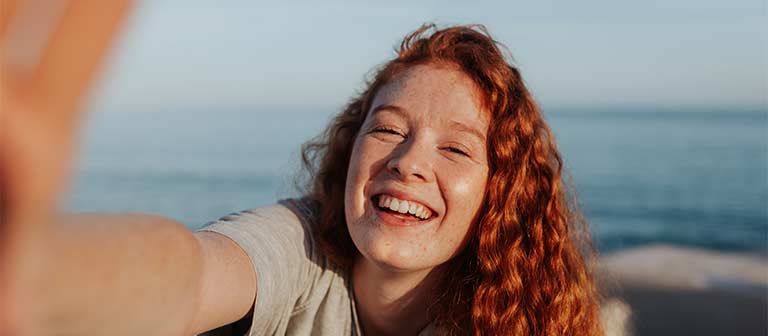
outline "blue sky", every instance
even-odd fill
[[[393,55],[393,48],[402,37],[425,21],[445,24],[484,23],[496,38],[508,46],[535,96],[544,106],[570,108],[631,107],[702,109],[766,106],[768,67],[768,9],[765,0],[713,1],[709,0],[637,1],[610,0],[562,1],[420,1],[353,1],[299,2],[295,1],[182,1],[158,0],[139,3],[113,53],[91,103],[91,109],[129,112],[220,107],[339,107],[360,89],[367,72]]]

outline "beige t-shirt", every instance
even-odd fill
[[[252,315],[232,324],[207,332],[202,335],[316,335],[320,336],[361,335],[348,273],[333,266],[317,248],[311,229],[316,214],[311,202],[303,200],[282,200],[276,205],[234,213],[208,224],[199,230],[220,233],[230,238],[247,253],[257,274],[257,295]],[[428,336],[434,334],[434,323],[421,332],[418,336]]]

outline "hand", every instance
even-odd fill
[[[46,235],[51,231],[51,219],[55,214],[58,195],[67,182],[82,104],[92,80],[129,8],[131,0],[92,0],[72,1],[2,0],[0,15],[0,128],[0,249],[0,334],[13,334],[19,324],[33,312],[35,304],[44,305],[26,300],[31,289],[26,284],[33,280],[40,270],[36,269],[36,261],[44,255]]]

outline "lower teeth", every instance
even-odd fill
[[[402,213],[398,211],[393,210],[388,208],[381,208],[379,209],[393,214],[397,214],[411,217],[418,220],[423,220],[423,219],[412,214],[408,213]]]

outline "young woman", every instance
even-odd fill
[[[22,230],[18,215],[9,222],[13,241],[4,253],[9,299],[4,303],[17,334],[194,334],[210,330],[209,335],[467,335],[600,335],[597,298],[589,267],[589,242],[583,225],[568,198],[562,179],[562,164],[552,135],[516,69],[510,65],[496,42],[479,26],[459,26],[439,30],[426,25],[405,38],[397,56],[379,70],[370,84],[333,121],[321,138],[305,146],[304,159],[312,178],[305,197],[229,215],[193,233],[169,219],[144,215],[57,215],[35,223],[36,230]]]
[[[437,334],[592,335],[599,333],[595,291],[574,233],[581,229],[576,213],[570,209],[561,177],[561,161],[552,136],[516,69],[508,64],[498,44],[480,26],[460,26],[439,30],[427,25],[404,38],[397,57],[384,65],[361,95],[354,98],[329,127],[322,138],[305,146],[305,160],[314,180],[305,199],[283,201],[279,206],[233,214],[203,229],[230,237],[249,255],[258,279],[251,334],[348,334],[393,335]]]

